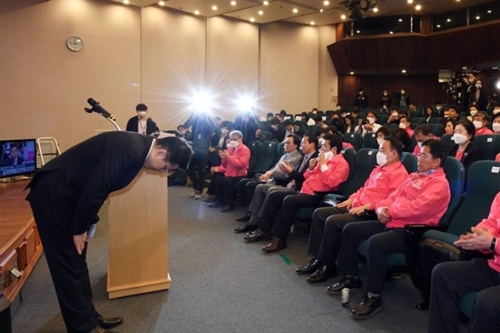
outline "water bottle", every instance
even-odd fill
[[[342,307],[347,308],[349,307],[349,292],[350,292],[349,288],[343,288],[342,290],[341,297]]]

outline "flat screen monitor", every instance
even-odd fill
[[[36,139],[23,139],[21,140],[0,140],[0,178],[13,178],[22,175],[30,175],[36,171],[36,162],[37,156],[36,143]]]

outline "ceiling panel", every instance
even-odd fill
[[[249,20],[253,17],[257,23],[267,23],[280,20],[283,20],[301,15],[316,13],[318,9],[309,6],[305,6],[283,1],[274,1],[269,3],[269,5],[262,5],[254,8],[246,9],[225,14],[225,16],[228,16],[245,20]],[[258,14],[260,10],[262,14]]]

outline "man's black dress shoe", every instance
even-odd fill
[[[351,293],[356,291],[362,287],[361,282],[359,278],[349,277],[344,277],[338,282],[328,287],[327,288],[327,293],[331,295],[340,295],[342,291],[342,289],[346,288],[350,289]]]
[[[304,266],[301,267],[295,270],[300,275],[305,274],[309,274],[314,272],[317,270],[321,263],[319,260],[314,257],[309,261],[309,263]]]
[[[325,281],[329,278],[335,276],[336,274],[335,270],[329,266],[325,264],[321,264],[317,270],[310,276],[307,278],[307,282],[312,283],[317,283]]]
[[[241,222],[246,222],[250,221],[252,214],[248,212],[246,215],[236,219],[236,221]]]
[[[121,317],[117,317],[105,318],[101,316],[100,315],[97,319],[97,322],[100,327],[106,329],[110,329],[118,326],[122,324],[123,323],[123,319]]]
[[[256,230],[257,229],[257,225],[256,224],[252,224],[247,222],[245,225],[234,229],[235,233],[242,233]]]
[[[351,317],[356,320],[360,320],[367,319],[372,317],[383,309],[383,302],[381,296],[374,296],[366,295],[360,304],[355,308],[351,312]]]
[[[234,209],[234,205],[225,205],[221,210],[222,213],[228,212],[233,210]]]

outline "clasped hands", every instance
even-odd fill
[[[460,236],[459,240],[455,241],[454,244],[455,245],[462,248],[466,250],[489,250],[491,244],[494,237],[486,228],[482,228],[472,227],[470,232],[464,234]]]

